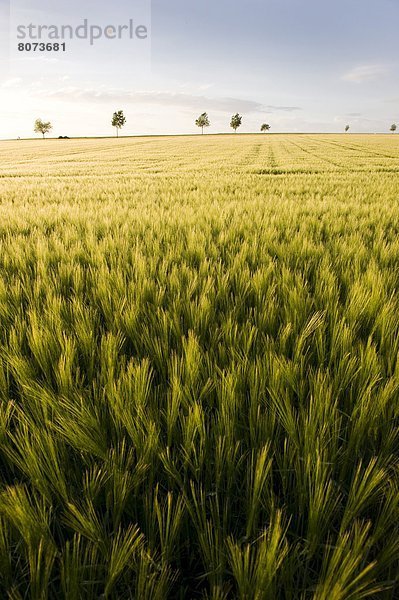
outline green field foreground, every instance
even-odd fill
[[[0,599],[58,599],[359,600],[366,597],[390,600],[399,597],[399,136],[238,135],[86,140],[0,142]]]

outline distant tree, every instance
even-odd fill
[[[40,119],[36,119],[34,127],[34,132],[37,133],[41,133],[43,136],[43,140],[44,138],[46,133],[48,133],[52,128],[52,124],[49,122],[45,122]]]
[[[271,128],[272,127],[268,124],[264,123],[265,124],[262,124],[261,128],[261,132],[268,132]]]
[[[345,132],[348,132],[350,128],[350,126],[348,125],[346,125],[345,130]]]
[[[397,129],[397,125],[396,124],[392,124],[390,130],[393,133],[395,133]]]
[[[236,132],[237,129],[241,126],[242,122],[242,116],[237,113],[236,114],[232,116],[230,124],[231,128]]]
[[[206,112],[204,112],[196,119],[195,124],[202,129],[202,135],[204,132],[204,127],[209,127],[210,125],[210,123],[208,115]]]
[[[120,129],[125,125],[126,121],[126,119],[122,110],[121,110],[114,112],[112,120],[112,126],[116,128],[116,132],[118,138],[119,135],[119,129]]]

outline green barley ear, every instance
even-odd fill
[[[362,461],[360,462],[353,476],[349,491],[345,509],[341,523],[341,532],[346,531],[354,520],[362,516],[363,511],[369,506],[373,507],[378,500],[383,498],[387,482],[386,471],[380,467],[379,462],[377,458],[372,458],[367,466],[363,467]]]
[[[106,458],[107,448],[107,433],[102,426],[101,422],[101,418],[95,408],[85,401],[84,397],[80,397],[75,395],[75,396],[60,399],[54,426],[55,430],[76,450],[92,454],[102,459]]]
[[[87,539],[92,543],[98,546],[98,548],[105,554],[108,542],[108,534],[105,525],[100,516],[96,511],[94,506],[93,499],[86,495],[80,505],[69,503],[63,516],[63,520],[66,526],[70,528],[73,532]]]
[[[328,600],[332,598],[339,600],[353,600],[376,597],[388,587],[390,583],[376,583],[376,577],[378,570],[378,563],[369,557],[370,551],[373,543],[370,523],[355,522],[350,530],[340,534],[335,543],[328,544],[325,550],[320,583],[317,587],[314,596],[314,600]]]
[[[140,550],[143,546],[144,538],[137,525],[131,525],[125,531],[119,530],[113,538],[111,542],[109,553],[107,559],[107,573],[105,587],[105,594],[107,597],[115,586],[118,579],[127,568],[131,569],[134,563],[139,560]]]
[[[63,598],[70,600],[79,600],[83,597],[98,597],[100,594],[100,586],[99,582],[104,575],[104,569],[97,544],[89,542],[79,534],[75,534],[71,540],[66,541],[60,559],[60,571],[61,587]]]
[[[0,494],[0,514],[6,518],[18,535],[19,540],[23,540],[23,548],[29,573],[29,585],[30,595],[33,600],[47,600],[50,590],[50,581],[57,553],[57,549],[51,531],[53,516],[51,510],[37,493],[29,493],[24,486],[19,487],[7,488]]]
[[[160,500],[158,486],[154,496],[154,510],[157,520],[162,560],[169,564],[177,558],[177,552],[178,544],[182,531],[183,522],[186,509],[183,496],[174,494],[169,491],[163,501]]]
[[[194,482],[190,482],[191,497],[186,498],[186,506],[192,520],[196,533],[201,553],[201,558],[204,565],[208,580],[211,587],[222,585],[226,563],[226,558],[223,546],[223,539],[222,524],[220,510],[217,499],[213,495],[208,497],[201,488],[197,489]]]
[[[320,454],[316,449],[305,457],[303,467],[306,473],[304,483],[304,487],[301,491],[305,499],[305,504],[303,510],[307,517],[306,541],[308,554],[312,556],[318,551],[320,544],[337,515],[338,509],[342,500],[342,496],[338,489],[332,477],[332,466],[329,461],[327,453]]]
[[[136,494],[145,479],[149,469],[149,465],[137,460],[134,450],[125,438],[114,448],[111,448],[106,459],[104,467],[104,491],[106,495],[106,507],[112,517],[113,529],[117,530],[121,523],[122,518],[125,513],[133,494]]]
[[[257,600],[266,600],[277,597],[278,591],[277,579],[288,552],[288,546],[285,536],[285,531],[282,526],[282,516],[280,512],[276,512],[269,526],[257,540],[252,543],[239,544],[230,537],[227,542],[229,564],[232,571],[239,598],[243,600],[250,598]]]
[[[81,535],[75,534],[72,540],[68,540],[65,545],[61,560],[60,572],[61,576],[61,585],[63,594],[65,598],[70,598],[70,600],[78,600],[82,589],[82,572],[84,568],[81,546]]]
[[[256,454],[253,451],[248,471],[248,479],[247,488],[249,492],[247,500],[247,519],[246,536],[249,538],[254,535],[259,524],[260,515],[262,510],[266,504],[265,499],[266,485],[270,485],[269,478],[272,466],[272,459],[270,455],[271,452],[270,443]]]
[[[8,521],[24,541],[27,546],[38,547],[42,539],[48,539],[50,544],[52,540],[51,527],[53,519],[53,511],[51,507],[40,493],[34,491],[30,492],[26,486],[10,486],[1,492],[0,497],[0,515],[7,519]]]
[[[138,564],[134,594],[134,598],[139,598],[143,600],[163,600],[169,597],[171,589],[176,580],[176,574],[167,566],[160,563],[157,556],[149,554],[144,548],[140,555]]]
[[[28,560],[30,575],[30,597],[34,600],[46,600],[51,597],[50,592],[51,594],[50,580],[52,573],[55,560],[58,553],[54,544],[50,543],[48,539],[42,537],[37,546],[28,546]]]
[[[65,470],[68,460],[65,445],[61,442],[53,431],[43,431],[42,427],[24,417],[22,413],[18,412],[19,421],[13,433],[9,433],[9,442],[4,451],[10,462],[28,477],[32,479],[33,485],[41,492],[48,502],[52,502],[55,496],[62,502],[67,502],[69,497],[68,486],[65,476]]]
[[[315,333],[322,328],[325,320],[325,312],[318,312],[311,316],[296,339],[295,350],[294,358],[297,359],[303,354],[308,351],[312,343],[309,341]]]

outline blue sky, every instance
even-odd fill
[[[342,131],[347,122],[353,131],[387,131],[392,122],[399,122],[399,69],[398,46],[399,0],[262,0],[248,0],[238,3],[224,0],[195,2],[177,0],[85,1],[35,0],[34,10],[29,0],[0,0],[0,138],[32,136],[32,122],[38,117],[54,122],[54,135],[113,135],[110,120],[113,110],[123,108],[127,118],[124,134],[195,133],[194,121],[200,112],[208,111],[211,121],[210,133],[228,131],[231,114],[238,111],[244,115],[242,131],[258,131],[262,122],[270,122],[273,131]],[[150,32],[147,40],[100,39],[91,46],[87,40],[66,40],[67,50],[63,53],[30,53],[17,51],[16,26],[22,24],[80,25],[84,20],[102,27],[127,23],[131,17],[135,25],[145,24]]]

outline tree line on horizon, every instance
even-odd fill
[[[119,137],[119,131],[126,123],[126,118],[122,109],[113,113],[111,124],[116,130],[116,137]],[[50,132],[53,127],[51,123],[38,118],[35,122],[34,129],[34,133],[41,133],[44,139],[46,134]],[[203,112],[195,121],[195,125],[201,129],[202,134],[204,134],[204,129],[210,127],[211,123],[207,112]],[[243,118],[238,112],[231,117],[230,126],[234,131],[236,133],[239,128],[242,124]],[[269,132],[271,128],[270,124],[264,122],[259,129],[263,133]],[[390,128],[390,132],[395,133],[397,130],[397,126],[394,122]],[[350,125],[345,125],[345,133],[348,133],[350,129]],[[59,136],[59,138],[68,139],[67,136]]]

